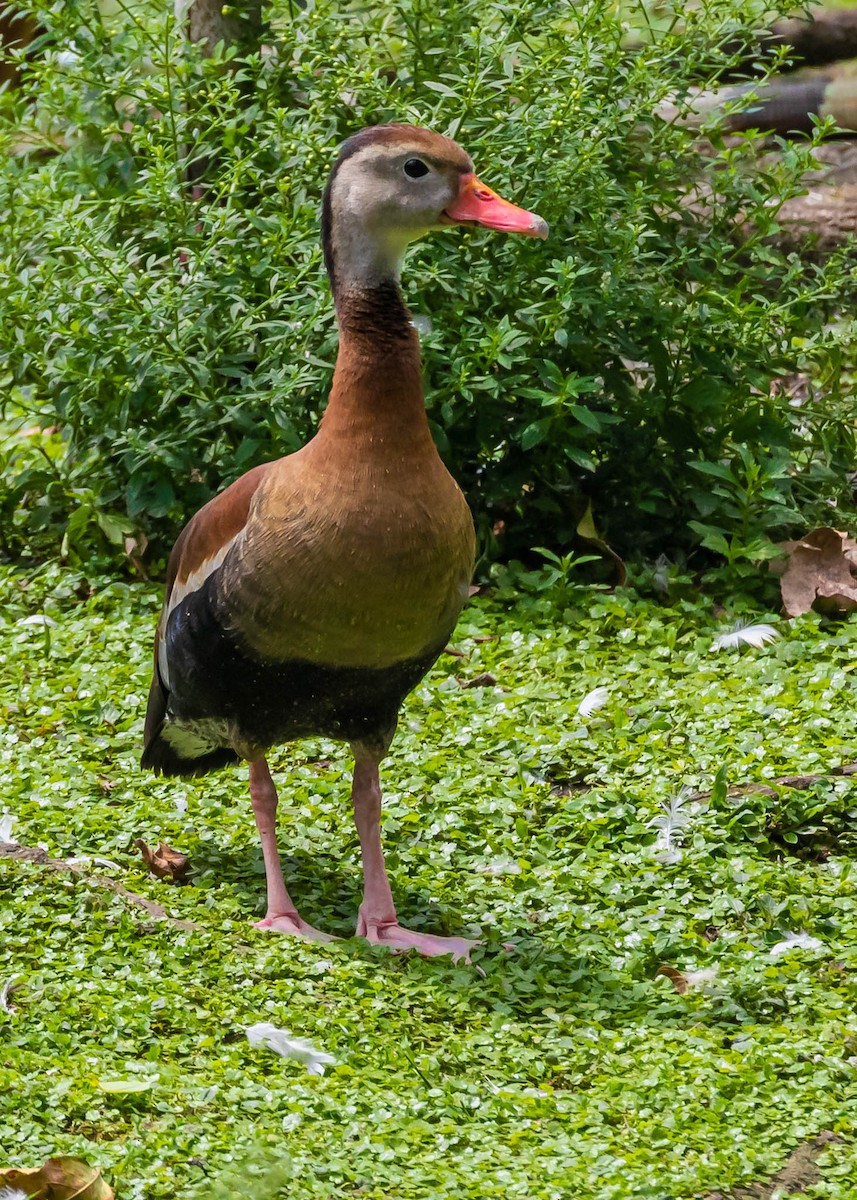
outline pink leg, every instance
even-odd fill
[[[386,870],[380,832],[381,798],[378,759],[355,745],[355,762],[352,791],[354,814],[361,845],[364,874],[364,894],[358,917],[357,934],[366,938],[372,943],[386,945],[397,951],[412,949],[429,956],[451,954],[454,960],[463,959],[469,962],[469,953],[476,942],[463,938],[443,937],[409,931],[399,924]]]
[[[276,818],[278,797],[266,760],[262,757],[249,763],[251,800],[261,842],[266,873],[267,895],[267,912],[264,919],[256,923],[256,928],[292,934],[309,940],[328,941],[331,937],[303,921],[289,895],[285,885],[276,840]]]

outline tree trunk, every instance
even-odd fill
[[[222,0],[174,0],[177,20],[184,23],[189,42],[202,44],[203,54],[210,57],[218,44],[237,48],[238,60],[259,50],[264,28],[262,14],[264,0],[237,0],[233,3],[226,3]],[[187,165],[186,178],[196,199],[202,199],[206,181],[216,164],[216,159],[200,158]],[[205,107],[205,95],[197,95],[196,102],[201,114]],[[247,98],[247,87],[241,87],[242,94]]]
[[[4,52],[21,49],[29,45],[40,30],[34,17],[24,15],[8,7],[0,7],[0,48]],[[11,87],[17,87],[20,81],[20,72],[18,66],[4,57],[0,59],[0,89],[5,84]]]
[[[225,3],[221,0],[194,0],[188,5],[187,0],[176,0],[177,16],[185,15],[188,38],[193,42],[203,42],[206,54],[211,54],[218,43],[222,42],[227,46],[235,46],[240,53],[251,53],[258,50],[263,32],[262,9],[264,0],[237,0],[233,3]]]

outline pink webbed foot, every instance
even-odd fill
[[[269,913],[263,919],[255,923],[255,928],[265,931],[271,931],[299,937],[309,941],[326,942],[337,940],[334,936],[317,929],[303,920],[296,912],[282,913]]]
[[[361,910],[358,918],[357,935],[365,938],[372,944],[388,946],[394,953],[403,953],[411,949],[429,957],[451,955],[454,963],[461,961],[469,963],[471,950],[480,943],[477,941],[459,937],[446,937],[420,933],[406,929],[394,921],[377,921],[365,918]]]

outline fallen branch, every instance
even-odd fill
[[[736,785],[727,789],[727,796],[734,797],[749,794],[759,794],[774,797],[778,795],[776,787],[784,787],[799,790],[807,790],[817,782],[835,777],[850,777],[857,776],[857,764],[846,764],[818,774],[792,775],[776,778],[769,784],[755,783]],[[712,792],[709,790],[692,793],[687,800],[697,801],[710,799]]]
[[[131,891],[114,880],[101,875],[90,875],[80,861],[71,862],[50,857],[47,852],[38,847],[23,846],[16,843],[4,843],[0,844],[0,857],[8,858],[16,861],[32,863],[56,872],[68,872],[85,879],[88,884],[111,892],[129,904],[143,910],[152,919],[167,922],[176,928],[191,931],[203,928],[198,924],[189,920],[172,917],[163,906]]]

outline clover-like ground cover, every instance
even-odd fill
[[[477,601],[465,612],[454,646],[408,703],[386,771],[385,834],[391,873],[404,921],[437,931],[474,931],[486,940],[473,967],[392,955],[349,939],[360,894],[344,748],[312,741],[275,754],[288,881],[307,918],[346,940],[314,946],[254,931],[263,903],[263,871],[243,775],[232,769],[197,782],[154,780],[137,765],[157,589],[97,581],[90,595],[78,576],[52,568],[31,580],[7,570],[3,578],[0,806],[16,817],[11,836],[60,858],[104,857],[80,875],[0,856],[0,984],[18,980],[0,1024],[0,1164],[34,1165],[51,1153],[72,1153],[103,1167],[123,1200],[198,1196],[419,1198],[692,1198],[773,1175],[796,1146],[829,1129],[843,1137],[823,1151],[810,1197],[857,1196],[857,1024],[855,1020],[857,802],[852,780],[827,772],[857,758],[857,623],[834,625],[812,616],[779,626],[781,639],[763,648],[714,652],[717,625],[703,599],[662,607],[628,593],[568,590],[548,600]],[[267,1020],[336,1057],[323,1077],[247,1042],[245,1028]],[[145,875],[132,840],[166,840],[192,857],[192,885],[172,888]],[[159,921],[96,881],[109,876],[199,928]],[[729,788],[799,774],[821,776],[809,786],[735,795]],[[675,804],[672,841],[652,819],[685,787],[711,795]],[[607,703],[582,720],[576,708],[594,687],[608,687]],[[660,965],[676,969],[691,985],[680,995]],[[56,624],[21,623],[40,613]],[[266,1184],[250,1172],[273,1167]]]

